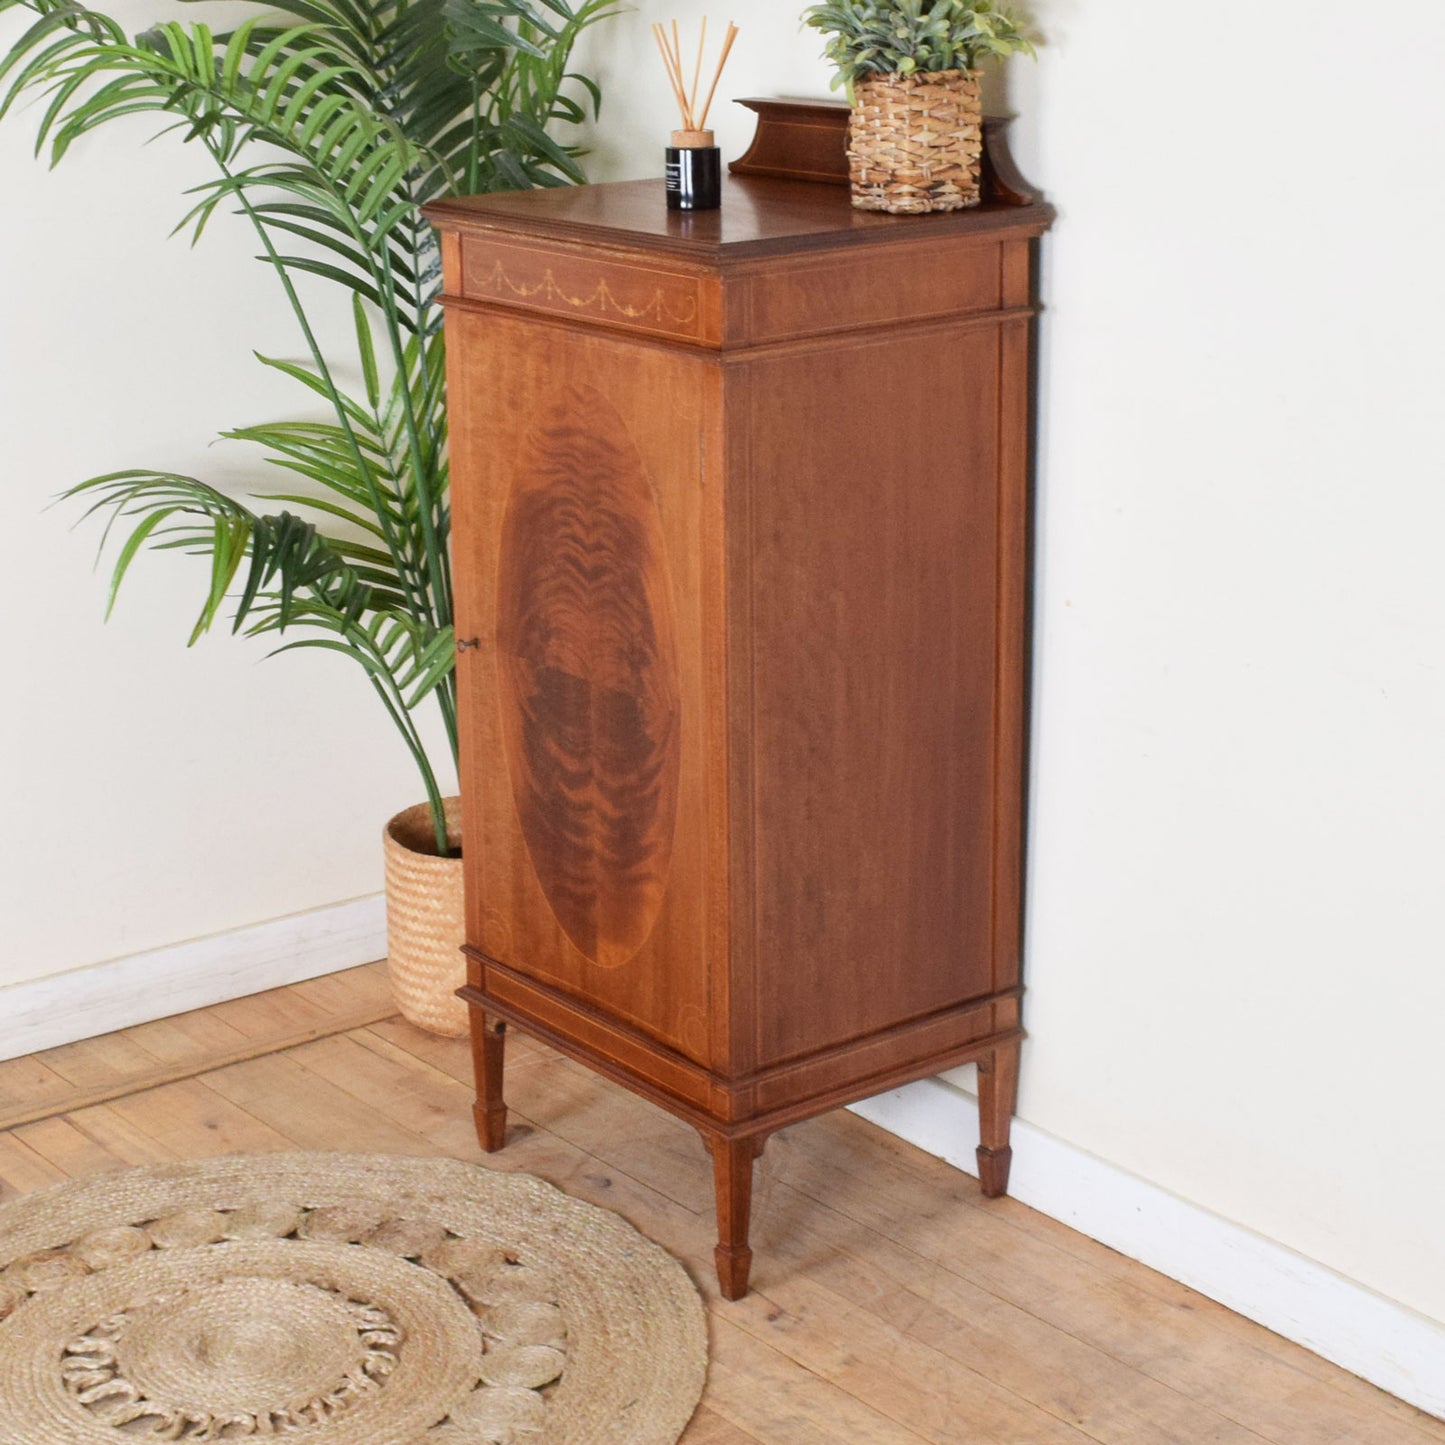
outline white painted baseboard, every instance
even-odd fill
[[[1430,1413],[1445,1418],[1445,1326],[1384,1297],[1326,1267],[1017,1119],[1013,1126],[1010,1196],[1194,1289]],[[970,1174],[977,1174],[972,1142],[977,1139],[977,1100],[944,1080],[929,1079],[852,1106],[857,1113]]]
[[[386,957],[384,895],[376,894],[32,981],[0,988],[0,1061],[374,961]]]

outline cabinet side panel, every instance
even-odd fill
[[[794,1057],[985,995],[992,986],[999,388],[997,333],[985,330],[859,338],[752,362],[747,390],[751,440],[747,485],[750,510],[755,933],[759,1063]]]
[[[994,986],[997,991],[1016,987],[1021,979],[1024,875],[1025,765],[1028,719],[1029,471],[1031,322],[1013,322],[1002,327],[999,335],[1000,413],[998,650],[997,761],[995,813],[995,901]],[[1024,285],[1028,279],[1026,246],[1021,242],[1016,250],[1023,251]]]
[[[719,805],[710,795],[709,709],[718,686],[710,681],[704,582],[708,495],[701,484],[715,369],[689,355],[505,315],[457,310],[449,316],[457,502],[458,637],[467,645],[460,658],[470,943],[496,962],[585,1002],[700,1062],[711,1062],[709,937],[724,915],[711,896],[725,882],[715,864]]]

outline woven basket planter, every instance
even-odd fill
[[[429,807],[424,804],[407,809],[390,820],[384,834],[389,969],[394,997],[403,1016],[418,1027],[447,1036],[462,1036],[468,1031],[468,1009],[454,994],[465,981],[465,963],[461,951],[465,935],[462,860],[438,857]],[[446,799],[449,842],[460,844],[460,799]]]
[[[850,132],[849,156],[854,207],[903,215],[954,210],[978,204],[980,197],[980,159],[982,147],[982,110],[978,72],[957,70],[910,75],[872,75],[858,79]]]

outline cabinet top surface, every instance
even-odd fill
[[[460,197],[426,206],[425,215],[441,230],[500,232],[667,252],[707,263],[804,250],[982,235],[1000,231],[1039,235],[1050,223],[1054,211],[1046,204],[1015,206],[991,203],[955,212],[920,216],[895,216],[853,209],[847,186],[751,177],[726,179],[721,209],[695,213],[669,212],[662,179]]]

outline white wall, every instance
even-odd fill
[[[1061,212],[1045,252],[1039,500],[1036,697],[1022,1117],[1044,1130],[1440,1321],[1445,1314],[1445,588],[1441,585],[1445,497],[1445,5],[1409,0],[1392,9],[1392,46],[1369,54],[1342,37],[1362,16],[1342,0],[1278,0],[1237,43],[1202,25],[1197,8],[1139,0],[1035,0],[1042,58],[1009,64],[1016,154]],[[610,94],[598,162],[613,177],[657,173],[656,149],[670,121],[664,84],[646,60],[646,24],[666,13],[701,14],[704,3],[642,4],[593,49]],[[796,27],[799,4],[733,0],[742,33],[728,94],[825,94],[819,38]],[[740,112],[720,126],[730,155],[746,143],[751,118]]]
[[[1027,1053],[1021,1112],[1033,1125],[1444,1321],[1444,1016],[1445,619],[1439,541],[1445,530],[1442,328],[1445,6],[1405,0],[1392,9],[1390,47],[1338,38],[1362,12],[1337,0],[1278,0],[1236,44],[1202,32],[1196,8],[1128,0],[1035,0],[1048,45],[1038,66],[1012,66],[1018,155],[1061,209],[1046,251]],[[146,153],[104,137],[51,177],[24,159],[24,124],[0,128],[7,204],[0,240],[0,389],[8,510],[0,568],[12,695],[0,713],[5,815],[1,983],[358,894],[377,886],[376,829],[417,788],[360,683],[311,659],[257,665],[248,649],[217,638],[187,656],[181,646],[193,580],[152,565],[104,635],[88,549],[42,502],[67,481],[102,468],[149,461],[212,473],[220,457],[204,443],[219,426],[289,411],[293,398],[248,360],[248,347],[294,350],[291,329],[243,235],[219,235],[197,254],[164,240],[188,166],[165,142]],[[644,1],[578,58],[601,73],[609,93],[594,175],[655,174],[671,115],[645,29],[651,18],[701,13],[701,0]],[[818,40],[794,23],[802,1],[732,0],[743,31],[727,94],[824,93]],[[736,155],[752,127],[743,112],[718,118],[725,148]]]
[[[360,674],[342,659],[313,652],[262,663],[266,649],[219,634],[185,650],[204,580],[204,565],[172,557],[140,558],[109,626],[103,626],[104,578],[91,570],[100,530],[71,531],[77,507],[44,508],[63,486],[104,471],[150,465],[272,490],[285,474],[260,475],[248,448],[210,442],[222,428],[306,413],[299,386],[259,366],[250,351],[299,358],[302,343],[243,222],[223,215],[197,251],[166,235],[185,210],[181,189],[206,177],[204,158],[170,138],[142,146],[158,126],[146,120],[84,140],[54,173],[31,158],[34,108],[0,123],[0,464],[6,511],[0,534],[0,597],[6,682],[0,707],[0,987],[370,893],[381,887],[380,829],[387,815],[423,796],[410,762]],[[136,30],[160,13],[159,5],[124,0],[113,9]],[[0,45],[22,32],[20,15],[0,18]]]
[[[1445,615],[1438,546],[1445,529],[1445,89],[1445,6],[1421,0],[1395,8],[1401,45],[1372,63],[1344,50],[1328,26],[1362,14],[1346,4],[1293,0],[1270,7],[1269,34],[1223,58],[1200,45],[1188,9],[1117,3],[1042,7],[1057,43],[1019,91],[1030,167],[1059,198],[1063,218],[1048,255],[1041,471],[1039,665],[1029,957],[1031,1047],[1024,1113],[1044,1128],[1445,1321],[1445,1052],[1440,1043],[1445,1006]],[[1076,118],[1101,100],[1097,144]],[[1120,42],[1131,20],[1146,38]]]

